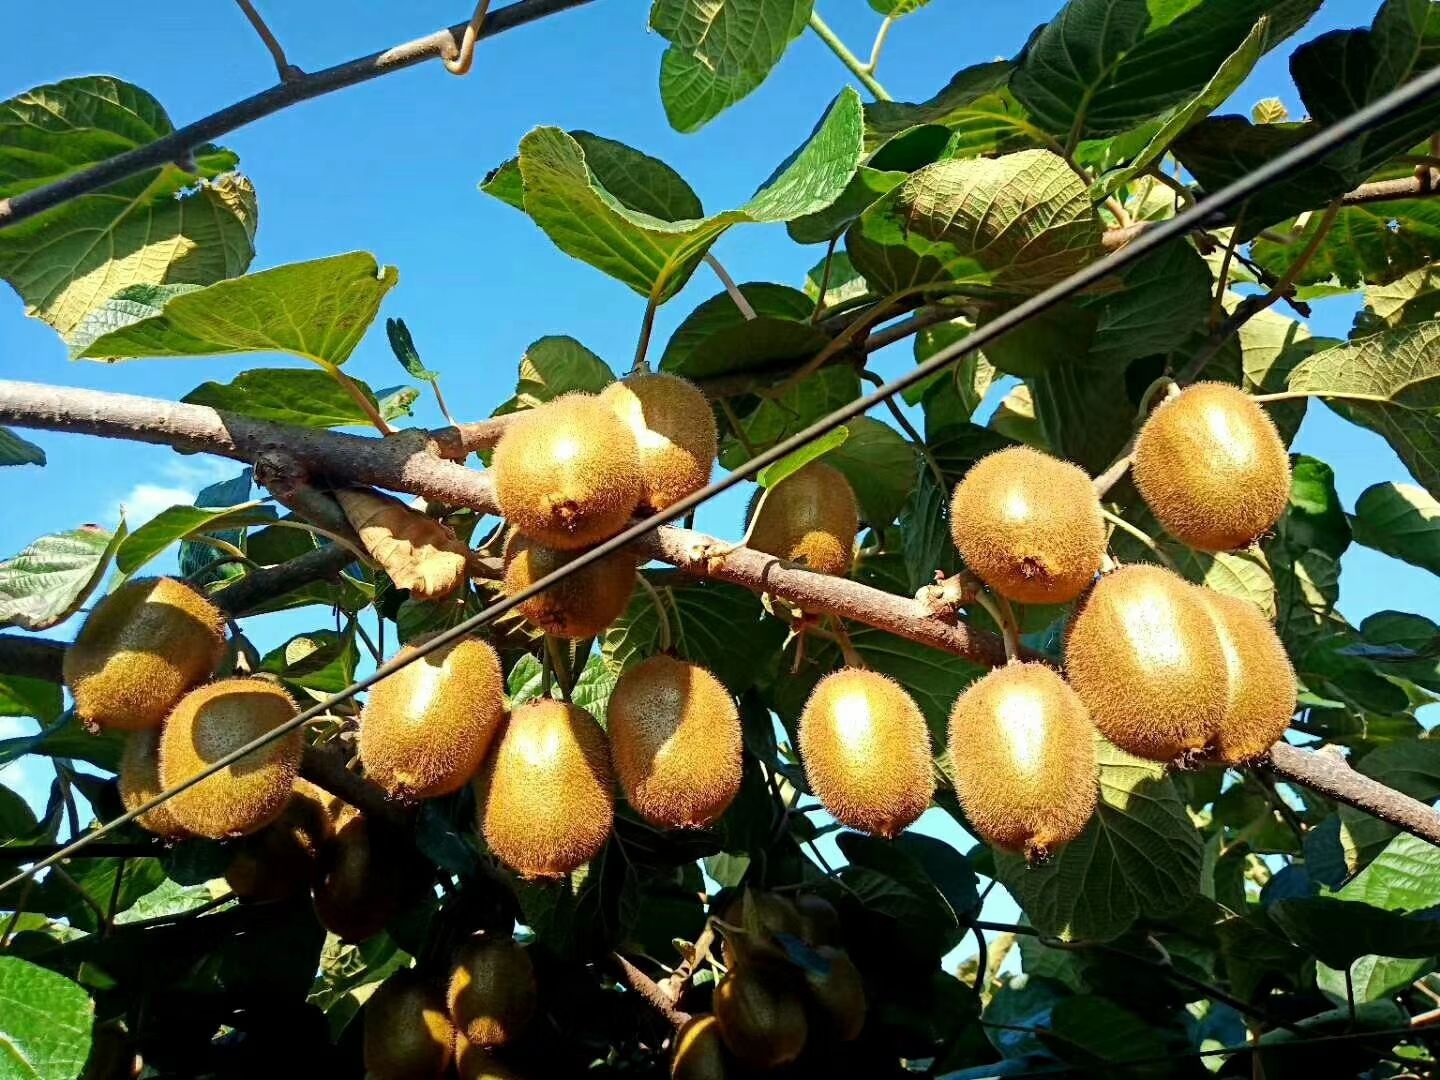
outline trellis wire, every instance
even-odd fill
[[[379,666],[376,670],[275,728],[228,753],[196,775],[97,828],[0,884],[0,893],[46,869],[240,759],[291,732],[409,664],[465,636],[577,572],[690,511],[838,427],[1061,302],[1134,263],[1166,243],[1196,228],[1215,224],[1220,213],[1289,174],[1325,156],[1344,143],[1440,90],[1440,70],[1438,66],[1318,133],[1170,219],[1160,223],[1124,247],[1087,266],[1008,311],[868,395],[847,404],[758,455],[725,476],[659,512],[632,525],[519,592],[498,601],[412,650]]]

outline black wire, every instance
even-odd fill
[[[410,663],[465,636],[577,572],[695,508],[838,427],[1061,302],[1134,263],[1166,243],[1196,228],[1213,224],[1222,211],[1245,200],[1273,182],[1321,158],[1353,138],[1440,90],[1439,66],[1313,136],[1173,218],[1156,225],[1119,250],[1095,262],[1004,313],[872,393],[840,407],[801,432],[756,455],[739,468],[658,513],[637,522],[519,592],[502,599],[409,652],[400,654],[373,672],[279,726],[227,754],[195,776],[88,833],[19,874],[0,883],[0,894],[271,742],[282,737]]]

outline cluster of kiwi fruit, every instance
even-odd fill
[[[867,1017],[867,1001],[861,973],[842,946],[840,916],[829,902],[814,893],[800,893],[793,901],[782,894],[747,890],[724,906],[721,928],[726,972],[714,990],[710,1012],[696,1015],[681,1028],[674,1039],[671,1080],[717,1080],[784,1067],[802,1058],[813,1034],[824,1035],[826,1043],[847,1043],[859,1038]]]

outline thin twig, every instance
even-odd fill
[[[288,61],[283,48],[262,17],[249,0],[235,0],[241,9],[273,58],[281,83],[292,82],[303,77],[304,72]]]
[[[653,330],[654,322],[658,305],[655,297],[651,296],[647,300],[630,374],[644,373],[649,370],[647,360],[648,349]]]
[[[703,257],[704,261],[709,265],[720,281],[742,315],[748,321],[754,320],[757,316],[756,311],[721,263],[712,252],[707,251]]]
[[[1153,537],[1144,531],[1118,515],[1113,513],[1101,506],[1101,514],[1104,519],[1131,536],[1143,545],[1161,562],[1172,571],[1179,573],[1178,567],[1167,553],[1163,551]]]
[[[873,76],[877,69],[879,61],[890,31],[896,21],[894,15],[890,14],[885,16],[878,29],[872,45],[869,61],[864,66],[866,71]]]
[[[867,68],[823,20],[817,10],[812,10],[809,21],[809,27],[872,94],[878,101],[888,101],[893,100],[891,96]]]
[[[490,5],[490,0],[478,0],[472,16],[463,33],[462,40],[455,56],[444,58],[443,63],[450,73],[459,76],[467,75],[471,68],[477,41]]]
[[[810,320],[812,324],[818,323],[824,307],[825,297],[828,291],[833,262],[839,237],[831,237],[827,245],[826,255],[822,265],[822,273],[814,308]]]
[[[1224,298],[1228,286],[1230,267],[1239,244],[1241,230],[1239,221],[1232,230],[1229,242],[1226,246],[1217,278],[1208,323],[1209,328],[1213,331],[1219,326],[1224,314]]]
[[[905,415],[896,401],[892,398],[886,398],[886,406],[896,422],[910,439],[916,450],[920,454],[941,491],[947,490],[948,486],[944,473],[925,440]],[[875,385],[881,385],[883,381],[878,374],[867,370],[861,370],[861,377]]]

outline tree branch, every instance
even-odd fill
[[[174,131],[160,139],[118,155],[88,169],[55,182],[0,201],[0,228],[19,222],[84,194],[100,189],[137,173],[183,159],[194,149],[244,125],[293,105],[430,60],[457,57],[469,20],[453,26],[376,53],[286,81]],[[579,6],[591,0],[520,0],[490,14],[478,37],[488,38],[567,9]]]
[[[690,1014],[677,1008],[656,983],[618,952],[612,954],[627,985],[651,1006],[675,1028],[680,1028],[692,1018]]]

